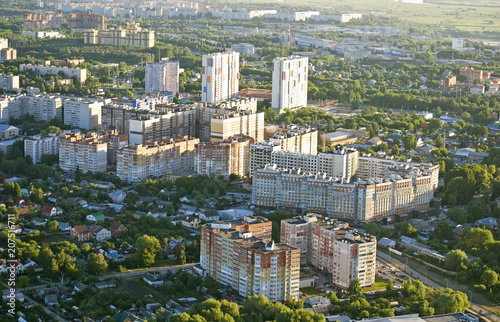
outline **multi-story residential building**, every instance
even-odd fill
[[[42,155],[47,154],[59,154],[59,135],[55,133],[52,133],[47,136],[43,136],[37,135],[33,136],[29,139],[24,140],[24,146],[25,156],[30,156],[34,164],[40,163]]]
[[[227,178],[230,174],[235,174],[240,177],[245,177],[248,175],[250,166],[250,145],[254,142],[254,138],[242,135],[229,138],[220,142],[200,143],[196,145],[195,170],[199,175],[217,176],[221,175]]]
[[[271,164],[271,153],[281,151],[281,145],[276,142],[265,141],[261,141],[263,142],[258,142],[250,145],[250,167],[249,176],[252,176],[253,169],[265,167],[267,164]]]
[[[90,130],[96,129],[101,127],[101,109],[103,105],[103,102],[84,100],[72,100],[74,99],[64,101],[64,124],[76,127],[85,129]]]
[[[86,81],[87,75],[87,69],[73,68],[60,67],[46,66],[39,66],[28,64],[21,64],[19,68],[20,71],[33,70],[34,73],[43,75],[48,74],[52,74],[56,75],[61,72],[68,78],[77,77],[82,83]]]
[[[163,139],[177,138],[179,136],[185,136],[194,137],[196,132],[196,109],[192,107],[166,106],[162,113],[152,116],[141,116],[137,119],[129,119],[129,144],[141,144],[145,145],[148,142],[160,141]]]
[[[490,75],[492,75],[488,72],[485,72],[481,70],[476,70],[473,68],[466,67],[462,67],[460,70],[460,75],[467,77],[465,83],[470,85],[474,84],[474,81],[478,80],[482,81],[484,79],[489,79]]]
[[[158,92],[170,92],[174,95],[179,92],[179,61],[163,61],[158,63],[151,63],[146,65],[145,74],[145,93]]]
[[[128,135],[119,133],[117,130],[109,130],[104,132],[103,136],[103,140],[107,143],[107,155],[108,167],[115,169],[117,164],[117,153],[119,149],[128,145]]]
[[[85,135],[82,135],[78,133],[73,133],[69,134],[61,134],[59,138],[59,165],[62,170],[69,171],[74,171],[78,169],[84,172],[90,171],[93,172],[105,172],[107,169],[107,144],[102,137],[95,133],[89,133]]]
[[[153,47],[155,39],[155,32],[151,30],[142,29],[138,23],[127,23],[127,27],[124,29],[114,29],[100,30],[92,29],[84,31],[84,44],[96,44],[118,46],[125,46],[130,45],[134,47]]]
[[[272,225],[270,221],[261,217],[248,216],[241,219],[237,219],[230,221],[225,221],[203,225],[201,229],[201,241],[200,264],[205,273],[218,282],[231,287],[244,297],[256,295],[264,295],[271,301],[283,301],[290,297],[298,299],[300,272],[300,249],[284,244],[276,244],[271,239]]]
[[[49,121],[55,118],[62,119],[62,109],[63,103],[62,98],[54,95],[38,94],[33,95],[24,95],[17,98],[20,102],[20,106],[22,115],[28,114],[34,116],[35,120],[42,121]],[[17,108],[16,104],[13,105]]]
[[[1,50],[0,57],[0,61],[6,61],[13,60],[17,59],[17,50],[12,48],[2,48]]]
[[[212,120],[218,117],[227,116],[227,117],[232,116],[237,118],[232,121],[235,122],[240,121],[240,125],[233,124],[234,127],[239,127],[241,132],[235,134],[243,134],[254,137],[255,140],[259,142],[263,139],[263,135],[264,121],[262,112],[257,112],[257,100],[254,98],[244,98],[242,99],[236,99],[213,104],[201,103],[197,108],[197,112],[198,130],[200,141],[208,142],[218,138],[212,136]],[[214,130],[214,134],[219,133],[223,133],[223,130]],[[246,115],[247,117],[238,118],[241,115]],[[247,127],[252,124],[253,130]]]
[[[100,14],[90,12],[86,12],[81,14],[73,13],[68,14],[68,28],[73,29],[77,28],[88,29],[107,29],[107,16]]]
[[[301,249],[301,265],[311,265],[332,274],[332,282],[343,288],[347,288],[353,279],[359,278],[362,287],[372,286],[375,281],[375,273],[376,239],[372,236],[359,234],[355,229],[349,229],[347,223],[314,214],[310,214],[281,221],[281,242]]]
[[[247,43],[238,43],[240,44],[235,44],[231,45],[231,51],[240,53],[241,55],[250,56],[255,54],[255,46],[251,44]]]
[[[18,137],[20,132],[20,129],[14,126],[6,124],[0,124],[0,141],[13,139],[14,138]]]
[[[56,29],[61,29],[61,23],[62,15],[57,13],[41,13],[31,14],[24,14],[23,27],[24,30],[33,30]]]
[[[285,151],[282,150],[270,153],[270,164],[276,164],[279,168],[290,169],[301,169],[303,172],[315,174],[320,173],[325,173],[327,176],[337,178],[343,179],[347,182],[349,182],[356,176],[356,172],[358,168],[358,158],[359,152],[355,149],[341,148],[343,149],[335,149],[330,152],[323,152],[316,155]]]
[[[199,143],[199,139],[186,137],[181,137],[177,139],[165,139],[160,142],[148,145],[131,145],[120,148],[117,153],[117,174],[121,179],[132,182],[139,182],[147,178],[159,178],[164,176],[168,173],[173,173],[181,171],[191,170],[194,168],[195,146]]]
[[[0,75],[0,88],[2,88],[8,91],[13,91],[19,89],[19,76],[9,75]]]
[[[373,286],[375,280],[376,246],[376,238],[370,235],[365,234],[361,234],[355,231],[350,231],[345,234],[344,238],[335,239],[333,247],[333,266],[332,283],[341,288],[347,289],[352,280],[359,279],[361,287]]]
[[[221,141],[240,134],[249,136],[253,138],[255,142],[259,142],[263,140],[264,122],[264,113],[262,112],[243,111],[241,112],[228,115],[214,115],[211,120],[211,141]]]
[[[235,52],[228,53],[218,53],[203,55],[202,60],[202,102],[215,103],[230,99],[235,98],[238,92],[239,84],[239,53]]]
[[[389,172],[385,179],[361,180],[348,183],[341,179],[328,177],[324,174],[314,174],[302,173],[300,169],[284,170],[274,165],[269,165],[264,168],[253,169],[252,203],[257,206],[281,208],[299,210],[306,212],[315,212],[337,218],[365,221],[374,220],[396,214],[401,214],[416,210],[421,210],[429,208],[430,202],[433,197],[434,187],[432,183],[432,170],[424,169],[406,169],[404,178],[394,173]]]
[[[308,57],[284,57],[273,59],[273,74],[272,85],[273,89],[272,96],[272,108],[276,110],[280,113],[286,109],[293,109],[307,106],[308,76]]]
[[[280,129],[268,140],[273,143],[277,143],[281,146],[281,150],[295,152],[299,153],[316,155],[318,153],[317,149],[318,139],[318,131],[313,128],[304,128],[295,126],[291,126],[286,128]]]

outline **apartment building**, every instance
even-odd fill
[[[41,94],[23,95],[4,97],[0,102],[0,122],[7,122],[10,117],[16,118],[18,119],[24,115],[32,115],[36,120],[43,121],[48,121],[54,118],[62,119],[62,98],[52,95]]]
[[[349,231],[343,238],[335,239],[333,247],[333,266],[332,283],[341,288],[347,289],[351,281],[355,279],[359,279],[361,287],[371,286],[375,283],[376,251],[376,246],[377,242],[375,237],[366,234],[362,234],[356,231]]]
[[[58,67],[50,66],[40,66],[28,64],[21,64],[19,68],[20,71],[32,70],[34,73],[42,75],[48,74],[52,74],[56,75],[61,72],[68,78],[77,77],[82,83],[86,81],[87,75],[87,69],[75,68]]]
[[[281,150],[295,152],[299,153],[316,155],[318,153],[317,149],[318,139],[318,131],[313,128],[309,128],[294,126],[288,126],[290,127],[280,129],[276,131],[274,135],[269,140],[270,142],[277,143],[281,146]]]
[[[29,139],[24,139],[24,146],[25,156],[30,156],[34,164],[40,163],[42,155],[47,154],[59,154],[59,135],[55,133],[51,133],[47,136],[43,136],[37,135],[33,136]]]
[[[145,72],[145,93],[158,92],[170,92],[174,95],[179,92],[179,61],[163,61],[158,63],[150,63],[146,65]]]
[[[104,103],[96,101],[82,100],[70,99],[72,100],[65,100],[63,104],[64,106],[64,124],[79,128],[90,130],[93,130],[101,127],[101,109]]]
[[[135,47],[153,47],[155,39],[155,32],[151,30],[145,29],[143,30],[138,23],[128,23],[125,29],[117,28],[119,29],[112,29],[100,30],[92,29],[84,31],[84,44],[94,44],[118,46],[125,46],[129,45]]]
[[[276,110],[280,113],[287,109],[293,109],[307,106],[308,74],[308,57],[291,56],[293,57],[288,57],[274,58],[273,63],[272,88],[272,108]]]
[[[429,208],[434,190],[430,173],[425,171],[417,172],[407,171],[404,177],[392,173],[383,179],[362,180],[346,183],[341,179],[329,177],[320,173],[314,174],[304,173],[299,169],[281,169],[274,165],[269,165],[264,168],[253,169],[252,203],[257,206],[281,208],[324,214],[335,218],[365,221],[375,220],[391,215]]]
[[[299,294],[300,264],[300,249],[284,244],[276,244],[271,240],[272,224],[266,218],[260,217],[248,216],[241,219],[237,219],[230,221],[224,221],[203,225],[201,229],[201,241],[200,264],[205,273],[218,282],[235,290],[242,296],[264,295],[271,301],[283,301],[291,297],[297,299]]]
[[[343,149],[335,149],[330,152],[323,152],[316,155],[299,153],[295,152],[281,150],[270,153],[270,164],[275,164],[280,168],[293,169],[291,168],[300,169],[304,172],[314,174],[319,173],[324,173],[328,176],[331,177],[344,179],[346,182],[350,182],[356,175],[358,167],[358,151],[355,149],[341,148]]]
[[[39,13],[33,14],[25,14],[23,18],[23,30],[34,30],[55,29],[61,29],[61,23],[62,15],[57,13]]]
[[[333,283],[343,288],[347,288],[350,282],[355,278],[359,278],[362,287],[372,286],[375,281],[376,249],[376,240],[374,236],[360,234],[355,230],[350,228],[347,223],[315,214],[308,214],[281,221],[281,242],[299,248],[301,252],[301,265],[311,265],[319,269],[324,270],[331,274]]]
[[[235,174],[241,177],[245,177],[248,175],[250,164],[250,145],[254,143],[254,139],[248,136],[240,135],[219,142],[203,143],[196,144],[195,171],[200,175],[217,176],[221,175],[227,178],[231,174]]]
[[[231,52],[229,53],[216,53],[203,55],[202,60],[202,102],[215,103],[235,98],[238,92],[239,86],[239,52]]]
[[[211,120],[211,141],[219,142],[240,134],[249,136],[253,138],[255,142],[259,142],[263,140],[264,122],[264,113],[262,112],[243,111],[241,112],[228,115],[214,115]]]
[[[199,143],[199,139],[190,137],[180,137],[176,139],[164,139],[160,142],[156,142],[147,145],[135,144],[119,148],[117,154],[117,174],[121,179],[132,182],[139,182],[147,178],[160,178],[164,176],[168,173],[190,170],[194,169],[195,150],[195,146]]]
[[[119,149],[128,145],[128,135],[120,132],[116,130],[106,130],[102,135],[103,139],[107,144],[107,158],[108,166],[116,170],[117,160],[117,153]]]
[[[2,48],[0,54],[0,61],[6,61],[13,60],[17,59],[17,50],[12,48]]]
[[[261,141],[263,142],[258,142],[250,145],[250,167],[249,176],[251,177],[254,169],[259,168],[264,168],[267,164],[271,164],[271,156],[273,152],[281,151],[281,145],[275,141],[275,143],[268,141]]]
[[[163,139],[175,138],[179,136],[185,136],[194,137],[196,132],[196,109],[192,107],[170,107],[160,114],[148,116],[141,116],[137,119],[129,119],[129,144],[141,144],[145,145],[148,142],[160,141]]]
[[[257,100],[254,98],[244,98],[242,99],[235,99],[212,104],[202,103],[197,107],[197,115],[199,139],[203,142],[209,142],[217,138],[212,136],[212,120],[222,116],[233,119],[225,122],[231,124],[235,127],[233,132],[238,130],[238,126],[240,132],[232,135],[239,134],[244,134],[252,137],[259,142],[263,140],[264,112],[257,112]],[[214,134],[219,133],[223,133],[223,129],[214,129]],[[247,116],[245,117],[237,118],[240,116]],[[250,124],[253,128],[249,129]],[[239,120],[240,124],[236,124]],[[220,120],[218,123],[222,123]],[[225,135],[227,137],[231,135]]]
[[[107,171],[107,144],[100,135],[91,132],[84,135],[77,133],[65,134],[61,134],[59,138],[59,165],[62,170],[69,171],[74,171],[78,169],[84,172],[90,171],[93,172],[103,172]]]
[[[238,43],[240,44],[235,44],[231,45],[231,51],[236,52],[237,52],[242,55],[249,56],[254,55],[255,53],[255,46],[251,44],[247,43]]]
[[[14,91],[19,89],[19,76],[9,75],[0,75],[0,88],[4,89],[8,91]]]
[[[90,12],[86,12],[81,14],[73,13],[68,14],[68,28],[73,29],[107,29],[107,16],[100,14]]]

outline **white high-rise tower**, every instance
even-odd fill
[[[202,102],[211,103],[215,103],[234,98],[238,92],[239,88],[239,53],[235,52],[228,53],[218,53],[203,55],[202,62]]]
[[[284,57],[273,59],[272,97],[272,108],[276,110],[280,113],[286,108],[291,109],[307,106],[308,76],[308,57],[303,57],[294,56],[290,57]]]
[[[157,92],[161,92],[168,91],[173,93],[173,95],[177,94],[179,90],[179,61],[164,61],[159,63],[151,63],[146,65],[145,74],[145,93]]]

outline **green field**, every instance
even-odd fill
[[[378,277],[375,278],[375,283],[373,286],[365,288],[363,288],[363,292],[367,292],[380,290],[383,289],[385,290],[387,285],[390,284],[386,281],[385,281]]]
[[[326,293],[319,290],[313,287],[304,287],[306,288],[301,288],[300,291],[305,294],[309,296],[309,297],[326,296]]]
[[[365,14],[375,13],[380,16],[393,17],[406,21],[421,24],[431,24],[441,28],[455,28],[465,31],[500,31],[500,1],[494,0],[475,1],[469,0],[424,0],[424,4],[417,4],[398,2],[391,0],[307,0],[307,6],[304,6],[305,2],[301,0],[289,0],[285,1],[269,0],[248,0],[241,5],[255,9],[275,9],[282,12],[292,6],[300,10],[317,11],[335,13],[352,13],[357,12]],[[492,38],[497,36],[492,33]]]

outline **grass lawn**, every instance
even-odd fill
[[[306,294],[311,297],[324,296],[326,296],[326,293],[319,290],[313,287],[304,287],[306,288],[301,288],[300,291],[305,294]]]
[[[164,258],[166,259],[161,259],[156,261],[153,267],[169,266],[170,265],[172,266],[179,265],[179,264],[176,259],[172,259]]]
[[[363,288],[363,292],[367,292],[374,291],[382,289],[385,289],[389,282],[385,281],[382,279],[378,277],[376,277],[375,280],[375,284],[372,286],[371,287]]]

